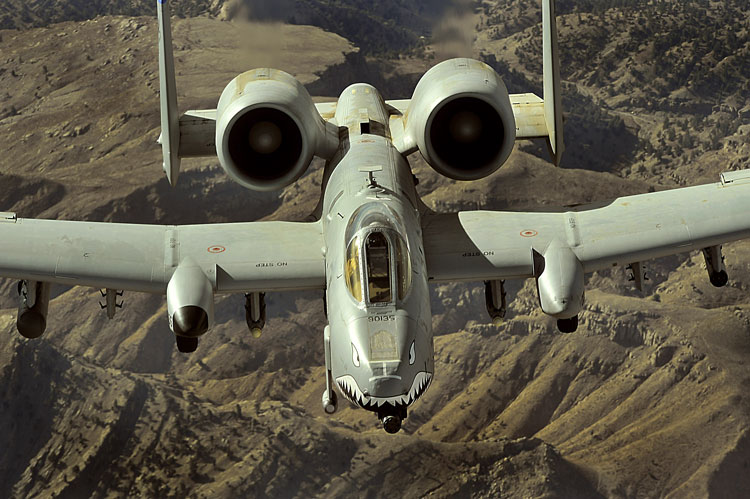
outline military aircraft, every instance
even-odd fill
[[[750,170],[723,173],[719,183],[619,198],[613,201],[556,212],[463,211],[458,213],[433,213],[420,201],[406,156],[418,150],[438,173],[457,180],[477,180],[492,174],[507,160],[517,139],[545,138],[556,165],[564,149],[554,0],[543,0],[543,99],[531,93],[510,95],[500,77],[483,62],[462,58],[440,62],[421,78],[410,100],[385,101],[374,86],[358,82],[345,89],[336,102],[315,104],[306,90],[291,74],[265,67],[239,74],[222,91],[217,108],[178,115],[168,0],[158,0],[163,167],[171,185],[177,182],[181,158],[215,155],[227,174],[241,185],[259,191],[281,189],[301,177],[315,155],[326,160],[322,195],[315,222],[267,222],[166,226],[23,219],[12,213],[0,213],[0,276],[19,279],[20,302],[17,329],[28,338],[40,337],[46,326],[51,282],[102,288],[108,317],[114,317],[122,290],[166,294],[169,324],[180,352],[192,352],[214,321],[214,296],[221,293],[245,293],[247,325],[256,336],[265,324],[265,292],[323,289],[328,323],[324,331],[326,382],[321,404],[328,415],[337,409],[336,389],[351,403],[376,413],[387,433],[398,432],[409,407],[428,389],[435,371],[428,286],[430,282],[485,281],[488,315],[497,322],[505,315],[504,279],[536,279],[541,310],[556,318],[560,332],[575,332],[584,299],[584,273],[630,263],[637,286],[643,286],[643,260],[702,249],[711,281],[716,287],[728,283],[720,244],[750,236]]]

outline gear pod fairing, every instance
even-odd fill
[[[576,317],[584,304],[584,275],[583,266],[571,248],[561,243],[557,240],[553,240],[545,251],[543,256],[535,253],[535,272],[537,276],[538,293],[541,307],[544,313],[561,320],[567,320]]]
[[[177,344],[181,351],[194,351],[197,346],[197,338],[206,333],[213,323],[214,317],[214,291],[211,283],[201,268],[189,259],[180,263],[169,282],[167,288],[167,304],[170,327],[177,337]]]

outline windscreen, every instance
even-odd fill
[[[396,266],[398,286],[398,296],[399,300],[404,300],[410,288],[412,280],[412,273],[410,255],[406,243],[400,235],[394,235],[396,252]]]
[[[344,266],[345,282],[350,293],[355,300],[361,303],[365,301],[372,304],[382,304],[393,303],[397,297],[399,301],[405,300],[410,290],[412,282],[412,271],[410,253],[406,242],[401,235],[392,229],[384,227],[362,231],[351,238],[346,250],[346,257]]]
[[[388,303],[392,301],[391,293],[390,270],[390,260],[388,240],[382,232],[376,231],[367,235],[365,247],[367,266],[368,298],[370,303]]]
[[[360,236],[355,236],[350,242],[346,254],[345,272],[347,288],[356,301],[363,302],[363,292],[361,278],[360,255]]]

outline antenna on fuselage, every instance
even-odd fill
[[[374,173],[383,171],[383,166],[365,166],[359,168],[360,173],[361,172],[367,173],[368,177],[368,181],[367,186],[370,187],[379,187],[375,178]]]
[[[554,165],[559,166],[564,149],[560,70],[559,65],[557,27],[556,26],[554,0],[542,0],[543,55],[543,93],[545,121],[548,133],[547,143]]]
[[[180,164],[179,150],[180,142],[180,129],[177,102],[177,96],[171,30],[169,0],[157,0],[157,13],[159,28],[159,69],[160,93],[161,134],[158,141],[162,145],[163,161],[163,169],[171,186],[175,186],[179,174]]]

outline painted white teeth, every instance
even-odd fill
[[[424,372],[420,372],[416,376],[409,391],[405,394],[392,397],[376,397],[366,396],[360,389],[353,377],[349,375],[344,376],[336,380],[342,394],[353,403],[365,408],[374,407],[380,407],[384,404],[388,403],[392,405],[408,405],[416,401],[426,390],[429,386],[432,378],[432,374]]]

